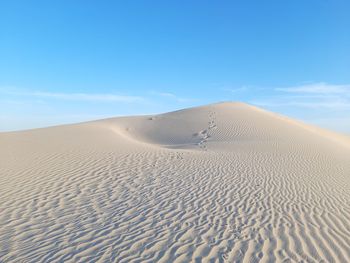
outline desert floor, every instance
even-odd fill
[[[242,103],[220,103],[158,115],[115,118],[79,124],[0,134],[0,262],[226,262],[350,262],[350,138],[307,125]]]

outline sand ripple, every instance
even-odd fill
[[[346,139],[334,138],[329,135],[242,104],[220,104],[151,117],[120,118],[90,123],[13,133],[0,133],[0,262],[350,262],[350,152]]]

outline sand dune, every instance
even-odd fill
[[[127,117],[18,132],[0,133],[0,262],[350,262],[350,138],[314,127],[241,103],[220,103],[153,116]]]

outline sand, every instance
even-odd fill
[[[115,118],[79,124],[0,134],[0,262],[350,262],[350,137],[343,136],[241,103],[219,103],[158,115]]]

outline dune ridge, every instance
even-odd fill
[[[350,138],[318,128],[242,103],[227,103],[214,104],[157,115],[113,118],[105,120],[26,131],[0,134],[0,262],[350,262]]]

